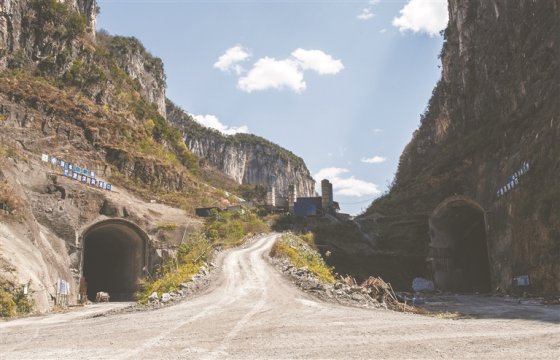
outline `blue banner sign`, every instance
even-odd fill
[[[498,190],[496,194],[497,198],[499,198],[503,196],[507,193],[512,190],[519,185],[519,178],[524,175],[530,170],[530,166],[528,162],[524,162],[519,170],[515,171],[513,174],[508,177],[508,179],[507,183]]]
[[[112,185],[100,179],[96,179],[95,171],[89,170],[85,167],[81,167],[72,163],[66,161],[55,157],[51,157],[47,154],[42,154],[40,159],[44,162],[50,162],[52,166],[59,166],[62,175],[68,177],[85,184],[96,187],[100,189],[108,191],[112,191]]]

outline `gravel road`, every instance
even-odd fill
[[[269,251],[277,235],[267,235],[245,246],[226,252],[220,260],[221,268],[216,280],[207,291],[188,301],[151,311],[115,314],[94,317],[89,313],[76,312],[73,316],[51,315],[46,317],[0,322],[0,359],[7,359],[210,359],[233,358],[243,359],[262,358],[361,358],[432,359],[436,358],[541,359],[558,359],[560,355],[560,325],[554,322],[513,319],[471,319],[451,320],[393,312],[386,310],[365,310],[321,302],[298,290],[268,263],[264,257]]]

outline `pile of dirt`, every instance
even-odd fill
[[[289,278],[291,282],[304,291],[325,301],[364,308],[387,309],[395,311],[405,312],[419,314],[424,314],[429,313],[425,310],[399,301],[391,285],[378,277],[370,277],[359,286],[354,278],[350,276],[344,277],[337,277],[337,281],[333,284],[326,284],[318,280],[317,277],[306,268],[295,268],[287,258],[269,258],[269,260],[278,270]]]

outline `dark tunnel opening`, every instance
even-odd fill
[[[484,215],[482,209],[466,201],[453,201],[438,207],[430,219],[430,230],[432,254],[432,266],[434,273],[434,279],[437,285],[441,290],[463,292],[489,292],[491,288],[489,262]]]
[[[87,292],[87,298],[91,301],[95,301],[97,292],[105,292],[109,293],[111,301],[134,301],[134,295],[138,288],[138,281],[142,275],[145,259],[145,242],[139,231],[130,224],[122,223],[103,223],[88,230],[84,237],[84,252],[83,275]]]

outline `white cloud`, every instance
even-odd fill
[[[292,57],[297,61],[302,70],[315,70],[319,75],[332,74],[338,74],[344,67],[341,61],[336,59],[320,50],[307,50],[299,48],[292,52]]]
[[[366,21],[374,17],[375,15],[373,11],[373,6],[379,3],[381,1],[379,0],[370,0],[368,3],[368,7],[362,9],[361,13],[356,16],[357,19],[364,21]]]
[[[329,179],[332,183],[332,179],[336,177],[337,178],[341,175],[345,173],[348,173],[349,171],[348,169],[332,167],[328,167],[330,168],[324,168],[322,169],[316,174],[314,176],[318,183],[322,180],[325,179]]]
[[[358,20],[368,20],[375,16],[374,15],[373,11],[369,8],[364,8],[361,13],[356,16]]]
[[[289,58],[282,60],[266,57],[259,59],[248,72],[245,76],[238,78],[238,86],[241,90],[249,93],[269,89],[275,89],[279,90],[288,89],[300,94],[307,86],[304,80],[304,71],[308,70],[312,70],[321,75],[331,74],[335,74],[341,71],[344,67],[341,61],[336,59],[320,50],[307,50],[299,48],[292,52]]]
[[[376,195],[382,193],[376,184],[358,179],[353,176],[348,176],[349,170],[342,168],[332,167],[321,169],[314,177],[319,185],[322,179],[328,179],[333,185],[334,193],[337,195],[353,197],[359,197],[369,195]]]
[[[377,155],[370,158],[363,158],[362,157],[361,162],[365,163],[374,164],[382,163],[386,161],[386,159],[385,157],[377,156]]]
[[[248,127],[244,125],[239,127],[230,127],[220,122],[216,116],[212,115],[192,115],[195,121],[204,126],[210,128],[217,130],[224,134],[228,135],[232,135],[238,133],[248,133]]]
[[[400,16],[394,18],[392,24],[402,32],[409,31],[409,30],[415,33],[422,32],[429,34],[431,36],[435,36],[447,26],[448,21],[447,0],[410,0],[400,11]]]
[[[299,93],[306,89],[306,84],[303,78],[303,73],[299,68],[297,62],[290,60],[278,60],[266,57],[257,61],[247,75],[238,79],[238,87],[242,90],[249,93],[256,91],[272,88],[279,90],[286,88],[290,89],[297,93]]]
[[[219,69],[224,72],[228,72],[233,71],[238,75],[242,73],[243,69],[239,63],[247,60],[250,58],[250,54],[246,51],[239,45],[228,49],[227,49],[225,53],[219,57],[218,61],[214,63],[214,67]]]
[[[380,34],[381,32],[382,34],[387,32],[387,30],[388,29],[384,28],[380,30]]]

